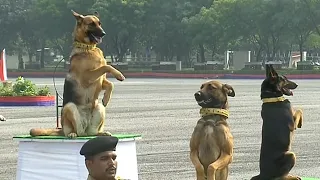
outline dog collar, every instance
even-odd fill
[[[286,100],[285,97],[281,96],[280,97],[268,98],[264,98],[262,99],[263,103],[270,103],[277,102],[281,102]]]
[[[87,179],[90,180],[96,180],[91,176],[89,174]],[[116,176],[115,179],[118,180],[125,180],[120,177],[120,176]]]
[[[75,41],[74,43],[73,43],[75,47],[79,48],[88,49],[86,50],[91,50],[96,48],[96,44],[91,44],[93,45],[89,44],[86,44]]]
[[[229,111],[225,109],[211,108],[201,108],[200,110],[200,114],[202,117],[210,115],[221,115],[226,117],[227,119],[229,116]]]

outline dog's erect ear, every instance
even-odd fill
[[[80,14],[79,14],[76,12],[72,10],[71,10],[73,14],[77,21],[77,22],[81,22],[84,18],[84,16]]]
[[[266,65],[266,77],[269,78],[273,79],[277,77],[278,77],[278,75],[276,71],[274,69],[272,65]]]
[[[228,96],[235,97],[235,92],[232,86],[228,85],[229,84],[224,84],[222,87],[225,92]]]
[[[99,18],[99,14],[96,10],[94,13],[95,16]]]

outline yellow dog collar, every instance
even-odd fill
[[[80,48],[86,49],[89,50],[96,48],[96,44],[86,44],[78,42],[75,42],[73,43],[75,47]]]
[[[280,97],[270,98],[266,98],[262,99],[263,103],[270,103],[277,102],[281,102],[286,100],[285,97],[281,96]]]
[[[225,109],[211,108],[201,108],[200,110],[200,114],[202,117],[210,115],[221,115],[226,117],[227,119],[229,116],[229,111]]]
[[[119,176],[118,177],[117,175],[116,180],[131,180],[129,179],[124,179]]]

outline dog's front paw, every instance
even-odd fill
[[[73,139],[77,137],[77,134],[75,133],[70,133],[69,135],[68,133],[68,138],[69,138]]]
[[[302,180],[299,176],[289,175],[286,176],[280,180]]]
[[[107,131],[108,132],[100,132],[96,135],[99,136],[112,136],[112,134],[111,133]]]
[[[300,109],[298,109],[299,114],[300,112],[300,117],[299,121],[297,125],[297,128],[301,128],[303,123],[303,111]]]
[[[125,78],[123,74],[121,73],[120,73],[115,76],[117,80],[121,81],[125,80]]]

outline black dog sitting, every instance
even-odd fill
[[[301,128],[302,124],[302,110],[294,111],[291,106],[290,101],[284,98],[283,95],[292,96],[293,94],[291,90],[295,89],[298,85],[295,83],[289,80],[284,76],[278,75],[271,65],[266,65],[266,77],[261,86],[261,98],[263,102],[262,106],[261,115],[263,120],[262,131],[262,140],[260,152],[260,159],[259,163],[260,169],[260,174],[250,179],[253,180],[301,180],[301,177],[289,175],[289,173],[295,164],[296,157],[294,153],[290,151],[291,141],[292,143],[293,131],[297,128]]]

